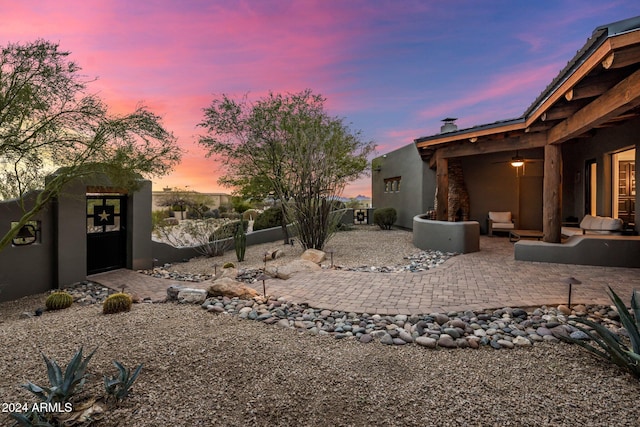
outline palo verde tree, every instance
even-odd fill
[[[325,98],[308,90],[297,93],[284,95],[272,93],[254,102],[249,102],[246,97],[240,100],[235,100],[225,95],[213,100],[212,104],[204,110],[205,120],[199,125],[207,130],[207,134],[199,138],[199,143],[207,149],[209,155],[217,155],[224,160],[225,174],[219,182],[224,185],[242,187],[255,182],[268,183],[268,188],[281,202],[284,216],[297,227],[298,237],[303,247],[321,249],[334,230],[335,218],[331,213],[331,199],[341,194],[346,184],[366,173],[368,156],[376,149],[374,143],[363,141],[359,132],[352,132],[343,119],[329,116],[324,109]]]
[[[164,128],[159,117],[142,106],[137,107],[132,113],[124,115],[111,115],[100,98],[87,92],[87,82],[79,73],[80,67],[68,59],[70,53],[59,50],[59,45],[42,40],[24,44],[10,44],[0,48],[0,186],[2,199],[16,198],[22,209],[22,217],[0,240],[0,250],[9,244],[18,231],[71,181],[96,172],[105,173],[117,186],[133,189],[139,176],[165,175],[180,160],[180,152],[174,136]],[[29,191],[40,189],[30,203],[26,202]],[[44,176],[54,170],[58,171],[45,181]]]

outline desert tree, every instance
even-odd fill
[[[80,67],[69,59],[70,52],[61,51],[58,44],[42,40],[23,44],[9,44],[0,48],[0,186],[2,199],[16,199],[22,210],[22,216],[0,240],[0,250],[6,246],[23,226],[59,194],[68,182],[96,173],[105,173],[117,186],[134,189],[139,178],[167,174],[180,159],[180,152],[174,136],[162,125],[161,118],[140,104],[132,113],[122,115],[109,114],[106,105],[98,96],[88,93],[87,87],[90,81],[80,74]]]
[[[226,95],[214,99],[209,107],[204,109],[205,119],[199,125],[208,131],[198,142],[207,149],[209,155],[215,155],[224,162],[224,174],[219,183],[230,186],[242,186],[252,182],[268,183],[267,189],[273,192],[283,209],[284,217],[296,227],[301,244],[306,248],[322,249],[333,230],[335,218],[331,213],[332,198],[340,195],[347,183],[358,178],[367,172],[367,158],[375,148],[375,144],[363,140],[360,132],[353,132],[343,119],[329,116],[324,107],[325,99],[309,90],[286,95],[270,93],[257,101],[251,102],[245,97],[237,101]]]

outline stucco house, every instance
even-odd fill
[[[438,221],[470,220],[479,223],[481,232],[486,233],[488,211],[511,211],[518,229],[541,230],[544,242],[521,242],[520,249],[526,246],[544,247],[562,242],[561,226],[577,222],[589,214],[623,219],[625,235],[637,234],[639,223],[636,207],[639,198],[636,188],[638,173],[636,166],[640,154],[640,16],[597,27],[584,45],[520,117],[458,130],[453,119],[447,118],[439,134],[417,138],[411,144],[374,159],[372,169],[372,198],[374,207],[394,206],[398,211],[398,226],[412,229],[414,217],[431,210]],[[640,257],[640,241],[629,247]]]

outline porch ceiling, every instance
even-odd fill
[[[415,143],[423,160],[429,160],[435,166],[434,154],[437,150],[439,156],[443,158],[542,147],[547,144],[560,144],[570,140],[592,136],[596,129],[619,125],[640,115],[640,17],[629,20],[631,29],[626,28],[618,33],[610,34],[618,23],[598,28],[584,46],[520,118],[417,139]]]

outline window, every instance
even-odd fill
[[[400,185],[401,177],[392,177],[394,178],[390,178],[384,179],[385,189],[385,193],[398,192],[400,191]]]

